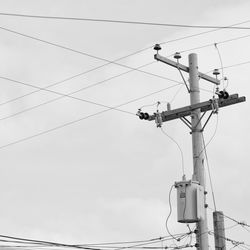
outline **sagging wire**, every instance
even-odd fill
[[[194,232],[190,230],[190,229],[189,227],[189,232],[178,237],[170,232],[168,224],[170,217],[172,213],[172,208],[171,195],[172,191],[175,186],[176,185],[172,185],[169,191],[169,213],[168,215],[165,223],[166,229],[168,233],[172,238],[174,240],[177,242],[179,242],[184,239],[188,236],[192,234]],[[174,243],[176,247],[179,247],[175,244],[177,243]],[[167,248],[166,246],[165,249]]]
[[[172,137],[164,131],[163,127],[160,127],[163,134],[166,136],[176,144],[180,152],[181,156],[181,161],[182,175],[185,176],[184,163],[184,159],[183,152],[178,142]]]
[[[217,132],[218,126],[218,115],[215,117],[217,118],[216,121],[215,129],[213,134],[210,139],[203,147],[203,148],[200,152],[197,158],[196,159],[194,166],[196,167],[196,165],[198,162],[199,156],[203,153],[214,138]]]
[[[172,240],[172,236],[169,235],[167,236],[157,238],[143,241],[119,242],[106,243],[92,244],[79,245],[75,244],[67,244],[59,243],[44,241],[28,239],[14,237],[10,236],[0,235],[0,237],[6,238],[9,240],[0,240],[0,241],[4,241],[9,243],[28,244],[33,244],[29,246],[26,247],[30,247],[35,244],[38,249],[40,248],[47,247],[58,249],[71,248],[94,250],[102,250],[109,249],[109,248],[114,250],[134,248],[149,249],[159,249],[156,247],[143,247],[143,246],[165,241],[170,240]],[[130,244],[132,243],[138,243],[132,245],[124,246],[120,247],[112,245],[114,244]],[[185,233],[183,234],[177,234],[174,236],[179,237],[180,237],[181,240],[186,234]],[[104,245],[107,244],[109,245]]]
[[[216,206],[215,197],[213,185],[211,175],[210,167],[209,163],[208,158],[206,147],[206,145],[203,132],[202,133],[202,139],[205,155],[207,165],[209,180],[211,189],[213,202],[214,206],[214,211],[218,210],[216,208]]]
[[[228,81],[227,77],[224,77],[224,68],[222,58],[220,51],[218,47],[218,44],[216,43],[214,43],[215,49],[217,50],[221,66],[222,78],[223,89],[226,89],[225,84],[225,79],[227,82],[227,88],[228,86]]]
[[[140,110],[144,109],[143,108],[155,106],[157,105],[158,108],[160,102],[158,101],[156,102],[152,103],[154,104],[149,104],[141,106],[139,109]]]
[[[165,223],[166,229],[169,235],[171,235],[172,238],[178,242],[182,239],[178,238],[176,238],[170,231],[168,226],[168,222],[172,213],[172,209],[171,196],[172,191],[174,187],[174,185],[172,185],[169,192],[169,198],[168,196],[169,200],[169,213],[168,215]]]
[[[172,104],[175,99],[182,89],[184,85],[181,85],[176,92],[173,97],[170,101],[169,103]]]

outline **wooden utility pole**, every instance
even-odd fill
[[[161,127],[162,123],[170,120],[179,119],[191,130],[193,155],[193,172],[192,181],[197,182],[200,186],[202,190],[205,190],[204,158],[204,149],[202,133],[213,113],[217,113],[219,108],[228,106],[234,104],[243,102],[247,99],[244,96],[240,97],[236,94],[230,95],[224,91],[218,91],[218,98],[213,97],[212,99],[204,102],[200,102],[200,95],[199,82],[200,78],[210,82],[218,86],[221,82],[216,78],[211,77],[198,71],[198,64],[197,55],[193,53],[189,55],[189,67],[186,66],[179,63],[179,59],[181,58],[180,53],[177,52],[174,57],[177,59],[177,62],[173,61],[158,54],[158,52],[161,48],[157,44],[154,49],[158,51],[154,56],[155,59],[168,65],[177,68],[180,72],[183,80],[185,81],[182,75],[181,71],[188,72],[189,74],[189,88],[185,82],[185,83],[189,93],[190,93],[190,103],[191,105],[176,109],[173,110],[169,109],[166,111],[160,113],[158,112],[150,115],[139,110],[137,114],[139,118],[151,121],[155,120],[157,127]],[[193,220],[197,222],[197,249],[202,250],[209,250],[208,235],[206,206],[206,190],[203,195],[204,199],[200,199],[202,204],[197,203],[198,209],[196,206],[197,219]],[[219,236],[222,232],[224,227],[218,213],[214,214],[216,228],[219,228]],[[203,127],[201,122],[207,111],[211,111]],[[191,116],[191,121],[185,117]],[[203,215],[198,217],[198,212]],[[216,244],[223,244],[216,241]],[[216,76],[218,74],[218,70],[215,73]]]

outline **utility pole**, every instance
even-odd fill
[[[247,99],[244,96],[239,98],[238,94],[229,95],[225,90],[219,91],[218,86],[221,82],[217,79],[218,69],[214,70],[214,74],[216,78],[209,76],[198,71],[198,62],[197,55],[193,53],[189,55],[189,67],[186,66],[179,63],[181,57],[180,53],[176,52],[174,58],[177,59],[177,62],[171,60],[158,54],[159,50],[162,48],[157,43],[154,48],[158,52],[153,56],[156,60],[178,69],[189,93],[190,93],[190,105],[172,110],[168,106],[168,110],[160,113],[158,111],[152,115],[143,112],[139,109],[137,113],[140,119],[151,121],[155,120],[157,127],[161,127],[163,122],[165,122],[176,119],[180,119],[191,131],[192,141],[193,165],[193,173],[192,180],[188,181],[184,180],[176,184],[176,188],[180,188],[178,194],[180,194],[180,204],[184,204],[184,208],[180,207],[177,210],[182,217],[177,220],[182,223],[191,223],[196,222],[197,226],[196,246],[198,250],[209,250],[207,219],[206,206],[207,208],[206,200],[204,162],[204,157],[203,132],[209,120],[214,113],[218,113],[219,108],[243,102]],[[218,98],[213,97],[212,99],[204,102],[200,102],[200,95],[199,82],[200,78],[217,85],[217,92]],[[214,233],[221,235],[224,225],[219,217],[218,212],[214,217],[216,228],[220,228],[220,230]],[[182,73],[182,71],[189,73],[189,88],[187,85]],[[211,111],[203,126],[201,122],[208,110]],[[186,117],[191,116],[191,122]]]
[[[215,250],[225,250],[226,248],[225,236],[224,221],[224,217],[223,212],[219,211],[214,211],[213,214],[214,232]]]
[[[201,116],[201,112],[199,108],[192,110],[191,117],[191,124],[192,128],[191,132],[192,136],[193,161],[193,175],[192,179],[199,182],[199,183],[205,190],[204,157],[203,146],[202,131],[202,127],[200,118]],[[189,54],[189,72],[190,94],[190,102],[192,106],[200,102],[200,95],[199,82],[198,69],[197,54]],[[204,205],[204,218],[200,218],[200,219],[197,223],[197,227],[198,231],[197,236],[197,242],[199,249],[208,250],[208,239],[207,216],[207,212],[206,214],[205,203]]]

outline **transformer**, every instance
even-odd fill
[[[205,212],[205,207],[204,209],[205,204],[204,195],[204,188],[196,181],[188,180],[184,180],[182,181],[174,183],[177,190],[177,214],[178,222],[183,223],[193,223],[197,222],[202,218],[204,218]]]

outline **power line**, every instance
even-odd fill
[[[237,220],[232,218],[233,217],[229,217],[228,215],[223,214],[224,217],[230,219],[232,221],[233,221],[242,226],[245,226],[250,228],[250,225],[249,225],[246,223],[242,221],[241,222]]]
[[[210,30],[197,33],[193,34],[178,38],[163,42],[159,43],[160,44],[165,44],[174,42],[186,39],[191,38],[198,36],[203,35],[210,33],[216,32],[222,30],[220,29],[225,29],[223,28],[215,28],[217,29],[212,29]],[[247,23],[250,21],[248,20],[243,22],[233,24],[231,25],[225,26],[228,27],[232,27],[246,23]]]
[[[210,167],[209,163],[208,158],[206,147],[206,145],[203,132],[202,133],[202,138],[204,150],[207,164],[207,166],[209,177],[210,184],[212,195],[214,207],[214,211],[218,210],[216,208],[216,206],[215,197],[213,185],[211,176]]]
[[[108,81],[112,80],[128,73],[132,71],[133,70],[130,70],[106,79],[105,79],[94,84],[89,85],[72,92],[71,92],[66,95],[62,94],[62,95],[58,97],[53,99],[39,104],[23,110],[7,116],[0,118],[0,121],[7,119],[8,119],[17,115],[22,114],[29,111],[33,110],[42,106],[52,103],[61,99],[65,97],[69,97],[73,95],[74,94],[78,93],[91,87],[98,86],[96,85],[102,84]],[[171,81],[176,83],[181,84],[180,82],[168,78],[162,77],[163,79]],[[7,78],[4,79],[7,80],[13,81],[16,83],[25,84],[18,81]],[[146,66],[150,64],[146,64],[139,67],[140,68]],[[47,88],[45,87],[46,88],[41,88],[41,89],[46,91]],[[99,106],[105,106],[109,108],[108,106],[100,104]],[[2,104],[0,102],[0,106],[4,104],[6,104],[6,102]],[[93,102],[92,104],[98,105],[98,104]],[[15,100],[19,99],[17,98],[19,97],[15,98],[13,99]],[[86,102],[92,103],[91,102],[86,100]],[[38,86],[39,90],[40,92],[40,88]],[[74,96],[73,99],[76,99]],[[34,86],[32,85],[32,87],[36,87]]]
[[[96,105],[98,106],[107,108],[116,110],[122,112],[134,115],[134,113],[126,111],[119,109],[113,108],[109,106],[95,102],[80,98],[72,96],[73,95],[68,94],[64,94],[56,91],[50,90],[46,88],[41,88],[37,86],[30,84],[22,82],[8,78],[0,76],[0,79],[2,79],[17,83],[26,86],[34,88],[51,93],[58,95],[62,98],[63,97],[68,97],[68,98],[80,101],[91,104]]]
[[[208,47],[213,46],[216,44],[219,45],[217,44],[222,44],[235,41],[246,38],[250,37],[249,33],[248,35],[240,36],[225,40],[214,43],[211,43],[203,45],[196,47],[181,51],[179,52],[182,53],[188,52],[190,51],[204,48]]]
[[[103,19],[91,18],[73,17],[55,16],[35,15],[24,14],[12,13],[5,13],[1,12],[0,15],[5,16],[20,17],[27,18],[48,19],[64,20],[77,21],[99,22],[111,23],[128,24],[144,25],[157,26],[173,27],[184,28],[200,28],[205,29],[209,28],[209,29],[213,28],[228,29],[235,29],[246,30],[250,29],[250,27],[233,27],[223,26],[203,25],[191,25],[183,24],[163,23],[150,22],[138,21],[118,20],[110,19]],[[250,20],[246,21],[250,23]]]
[[[138,70],[139,72],[147,74],[153,76],[151,75],[156,76],[152,73],[140,70],[137,69],[123,64],[117,63],[117,61],[118,61],[127,57],[129,57],[128,56],[120,58],[114,61],[110,60],[97,56],[84,52],[62,45],[55,43],[39,38],[22,33],[16,31],[0,26],[0,29],[12,33],[37,41],[50,45],[56,47],[73,52],[79,54],[95,59],[100,60],[98,61],[103,61],[107,62],[107,64],[97,67],[98,69],[109,64],[113,64],[129,69]],[[80,74],[81,75],[85,73]],[[93,71],[92,69],[91,71]]]
[[[180,85],[180,82],[179,84],[173,85],[169,87],[156,91],[141,97],[134,99],[118,105],[111,108],[106,109],[83,117],[69,122],[63,124],[50,129],[48,129],[30,136],[22,138],[18,140],[8,143],[4,145],[0,146],[0,150],[14,145],[37,137],[57,130],[68,126],[79,122],[90,118],[104,113],[114,109],[116,109],[126,105],[137,101],[153,95],[161,92],[166,90]]]
[[[248,64],[250,63],[250,61],[247,61],[239,63],[226,66],[223,67],[224,69],[229,68],[237,67]],[[205,73],[210,73],[214,71],[212,70],[211,70]],[[222,68],[217,68],[220,69]]]
[[[0,105],[4,105],[11,102],[15,101],[28,96],[35,93],[39,92],[41,90],[45,90],[50,87],[55,86],[62,83],[88,73],[108,65],[112,63],[113,62],[108,62],[108,63],[91,69],[73,76],[69,77],[65,79],[52,84],[46,86],[46,87],[39,89],[36,90],[26,94],[9,100],[2,103],[0,103]],[[153,76],[168,80],[173,80],[171,79],[144,71],[142,71],[138,70],[143,67],[145,67],[154,63],[156,62],[154,61],[149,63],[133,69],[132,70],[127,72],[128,73],[132,72],[134,70],[140,71],[140,72],[147,73]],[[249,37],[250,35],[245,35],[247,36],[243,36],[230,39],[218,42],[215,44],[222,44],[224,43],[233,41],[244,38]],[[184,51],[180,51],[183,53],[188,51],[206,47],[214,45],[214,43],[207,45],[190,49]],[[246,62],[230,66],[224,67],[225,68],[236,66],[239,66],[243,64],[250,63],[250,61]],[[135,54],[136,52],[117,59],[115,60],[118,61],[127,57]],[[99,81],[98,83],[89,85],[85,89],[96,86],[97,85],[101,83]],[[121,75],[117,75],[119,76],[123,75],[122,73]]]
[[[162,126],[161,129],[161,130],[164,135],[168,137],[171,141],[175,143],[178,148],[179,151],[181,155],[181,159],[182,173],[183,177],[185,175],[184,164],[184,159],[183,152],[178,142],[172,137],[168,134],[167,133],[163,128]]]
[[[164,236],[160,237],[147,240],[143,240],[131,241],[110,242],[98,243],[84,244],[84,246],[101,246],[99,245],[103,246],[107,245],[111,246],[109,245],[114,245],[131,244],[135,244],[149,242],[153,242],[157,240],[161,240],[171,237],[169,236]],[[184,234],[179,234],[182,235]]]
[[[108,245],[101,245],[104,243],[92,244],[68,244],[55,242],[38,240],[24,238],[9,236],[4,235],[0,235],[0,237],[6,239],[4,240],[0,239],[0,241],[12,243],[27,244],[23,245],[19,245],[15,247],[34,247],[38,248],[43,247],[50,247],[69,248],[75,248],[80,249],[95,250],[106,249]],[[172,240],[172,236],[168,235],[170,236],[159,237],[159,238],[141,241],[122,242],[122,244],[129,244],[137,242],[137,244],[119,247],[117,248],[113,245],[117,244],[117,242],[109,243],[109,245],[112,249],[117,250],[133,248],[152,249],[159,249],[156,247],[144,247],[144,246],[153,244],[169,240]],[[184,238],[187,234],[185,233],[183,234],[176,234],[175,236],[180,238],[180,239]],[[30,244],[32,245],[27,245],[28,244]],[[98,248],[94,247],[97,246]],[[13,244],[12,247],[14,247]]]
[[[109,62],[99,66],[78,74],[72,76],[58,82],[48,85],[46,88],[52,87],[57,85],[88,73],[114,63],[123,59],[133,56],[146,50],[150,48],[151,48],[151,46],[131,53],[125,56],[119,58],[113,61],[111,61],[91,55],[86,53],[69,48],[61,45],[46,41],[42,39],[33,37],[29,35],[28,35],[18,32],[2,27],[0,27],[0,29],[19,35],[42,42],[61,48],[65,49],[82,54],[86,55],[84,56],[89,56],[93,58],[107,61]],[[164,43],[169,43],[181,40],[200,35],[211,32],[214,32],[219,30],[222,28],[218,28],[218,29],[213,30],[196,34],[190,35],[192,36],[187,36],[180,38],[163,42]],[[0,102],[0,105],[6,104],[10,102],[15,101],[19,99],[40,91],[41,90],[37,90],[21,96],[7,101],[1,104]],[[231,27],[237,25],[248,22],[249,21],[245,21],[240,23],[231,25],[226,27]],[[140,71],[140,72],[152,75],[153,76],[157,76],[157,75],[144,71]],[[136,68],[133,70],[138,70],[140,68]],[[123,65],[118,64],[121,66]],[[226,41],[225,41],[223,42],[228,42]]]
[[[243,243],[245,242],[233,240],[229,238],[225,237],[222,236],[215,233],[211,231],[209,232],[210,236],[212,234],[218,236],[216,237],[222,238],[227,241],[234,245],[234,246],[241,245],[245,246],[249,246],[250,245]],[[247,249],[249,249],[248,247]]]

